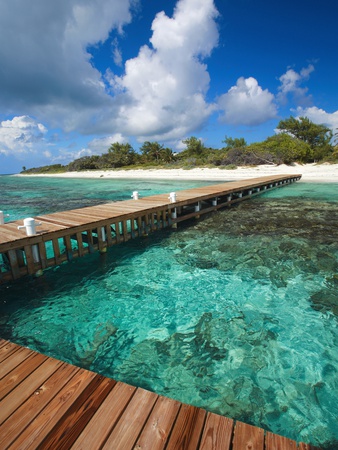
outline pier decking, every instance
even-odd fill
[[[26,235],[24,230],[19,230],[17,226],[22,226],[22,221],[8,222],[0,226],[0,283],[17,279],[29,274],[36,274],[48,268],[98,250],[103,253],[108,247],[155,231],[170,226],[176,226],[180,222],[206,214],[260,194],[265,191],[290,184],[300,179],[302,175],[278,175],[225,183],[186,190],[178,191],[174,203],[169,199],[168,194],[164,194],[117,202],[113,202],[96,206],[39,216],[34,218],[37,224],[36,233],[30,236]]]
[[[227,450],[320,450],[316,447],[293,441],[256,427],[205,411],[130,385],[122,383],[43,355],[28,349],[0,339],[0,449],[82,449],[86,450],[107,449],[119,450],[144,449],[155,450],[159,449],[176,450],[182,449]]]

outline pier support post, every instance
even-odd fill
[[[171,212],[171,219],[175,220],[176,218],[177,220],[177,210],[175,207]],[[177,229],[177,223],[173,223],[172,226],[173,229]]]
[[[4,214],[4,212],[2,211],[0,211],[0,225],[3,225],[5,223],[4,220],[5,217],[9,217],[9,214]]]

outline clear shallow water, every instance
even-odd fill
[[[276,433],[328,448],[337,448],[338,434],[338,330],[337,326],[338,310],[338,185],[297,183],[268,193],[260,197],[175,231],[166,231],[110,249],[105,257],[95,254],[47,271],[43,277],[0,287],[1,336],[66,361],[201,407],[269,429]]]

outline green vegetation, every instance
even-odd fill
[[[203,166],[227,169],[245,165],[276,164],[283,164],[321,162],[338,162],[338,132],[334,133],[324,125],[317,125],[305,117],[296,118],[292,117],[280,121],[277,127],[280,133],[268,138],[264,141],[248,145],[244,138],[234,138],[226,136],[222,143],[226,145],[219,149],[206,147],[201,140],[193,136],[182,141],[186,147],[182,152],[176,153],[157,142],[145,141],[137,153],[130,144],[112,143],[107,152],[100,155],[86,156],[75,160],[65,166],[58,164],[36,168],[27,169],[23,167],[22,173],[28,174],[41,173],[57,173],[71,171],[98,170],[128,168],[176,168],[180,167],[186,169]],[[331,144],[333,139],[336,145]]]

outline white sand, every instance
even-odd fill
[[[291,166],[283,165],[276,166],[270,165],[262,165],[254,167],[242,167],[232,170],[213,168],[197,168],[189,170],[181,169],[167,169],[107,170],[72,172],[57,174],[31,175],[38,176],[62,177],[71,178],[86,178],[137,179],[147,179],[200,180],[221,181],[240,180],[265,176],[283,174],[302,174],[301,181],[314,182],[334,182],[338,183],[338,164],[310,164],[302,165],[296,164]]]

